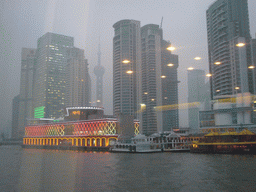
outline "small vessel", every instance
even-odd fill
[[[190,152],[199,153],[217,153],[244,154],[248,153],[249,154],[256,154],[256,134],[248,130],[249,129],[245,129],[239,133],[235,131],[231,131],[231,132],[228,131],[224,133],[212,132],[206,135],[198,141],[193,141],[190,147]]]
[[[124,140],[119,138],[118,140],[110,149],[111,152],[119,152],[136,153],[150,153],[159,152],[163,152],[163,150],[162,145],[155,143],[149,140],[149,138],[144,135],[139,134],[137,135],[129,140],[130,139]]]
[[[150,136],[150,140],[157,144],[161,144],[164,152],[189,152],[190,150],[189,144],[188,137],[184,136],[182,136],[172,131],[171,132],[157,133],[155,133]]]

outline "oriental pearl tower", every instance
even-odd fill
[[[97,106],[99,107],[103,107],[103,77],[105,70],[103,66],[101,66],[101,57],[100,44],[99,42],[98,53],[98,62],[97,66],[95,66],[94,70],[94,74],[95,74],[97,79],[96,82],[96,98]]]

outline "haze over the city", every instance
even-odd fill
[[[1,105],[0,114],[0,131],[4,130],[10,133],[11,126],[12,100],[15,96],[19,94],[20,84],[21,48],[37,48],[37,39],[47,32],[52,32],[74,37],[75,41],[75,46],[85,50],[85,56],[88,60],[90,73],[92,80],[92,103],[95,95],[95,76],[93,72],[94,67],[97,63],[97,54],[100,35],[101,50],[102,54],[101,63],[105,68],[104,81],[104,102],[105,114],[112,114],[113,103],[112,95],[113,59],[112,61],[113,47],[113,39],[114,33],[113,24],[122,19],[132,19],[140,21],[142,26],[149,24],[160,24],[163,16],[163,21],[162,26],[164,39],[169,40],[176,49],[173,53],[179,56],[178,81],[180,81],[179,86],[179,103],[187,103],[187,68],[192,67],[208,71],[208,57],[207,42],[206,19],[206,9],[216,0],[188,0],[184,1],[170,0],[166,1],[146,0],[129,0],[125,1],[111,0],[106,1],[102,0],[85,0],[81,1],[77,0],[28,0],[22,1],[18,0],[2,1],[0,7],[0,29],[1,35],[0,42],[1,46],[0,55],[1,53],[0,62],[1,66],[0,75],[0,101]],[[248,0],[249,7],[250,31],[253,38],[256,31],[256,1],[252,0]],[[180,110],[180,126],[188,126],[186,110]],[[193,59],[197,56],[203,58],[198,61]]]

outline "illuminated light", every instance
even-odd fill
[[[217,65],[220,65],[222,63],[218,61],[213,64]]]
[[[144,92],[145,95],[149,94],[147,93],[149,92]]]
[[[140,104],[142,108],[143,107],[147,105],[146,104]]]
[[[193,59],[197,60],[201,60],[201,57],[196,57]]]
[[[166,65],[170,67],[174,66],[174,64],[170,63]]]
[[[241,88],[239,87],[235,87],[236,90],[239,90]]]
[[[256,67],[254,66],[249,66],[248,68],[250,69],[254,69]]]
[[[129,70],[125,72],[128,74],[132,74],[134,72],[130,70]]]
[[[186,69],[188,70],[194,70],[194,68],[193,67],[189,67],[189,68]]]
[[[216,90],[216,92],[220,92],[220,90]]]
[[[213,75],[209,73],[205,75],[208,77],[211,77]]]
[[[38,107],[34,109],[34,116],[35,120],[37,118],[44,118],[44,112],[45,106],[40,106],[42,107]]]
[[[176,48],[172,46],[171,46],[167,48],[167,50],[172,51],[176,50]]]
[[[240,43],[236,44],[237,47],[241,47],[245,46],[245,43]]]
[[[151,99],[151,101],[155,101],[155,99]]]
[[[166,105],[154,107],[155,110],[158,111],[166,111],[170,110],[183,109],[193,108],[197,108],[201,105],[200,104],[199,102],[193,102],[191,103],[184,103],[180,104]]]
[[[166,78],[166,76],[162,75],[161,78]]]
[[[126,59],[121,62],[125,64],[131,63],[130,62],[130,61]]]
[[[164,97],[164,99],[167,99],[167,97]]]

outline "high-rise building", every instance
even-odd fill
[[[168,131],[179,127],[178,110],[178,82],[177,78],[178,56],[173,54],[167,49],[171,44],[163,39],[162,30],[158,25],[150,24],[140,28],[140,22],[132,20],[121,20],[113,25],[115,31],[115,35],[113,41],[113,95],[114,115],[123,114],[131,115],[140,120],[140,131],[144,134],[149,135],[157,132]]]
[[[179,124],[178,115],[178,83],[177,76],[178,60],[178,56],[171,54],[172,53],[166,49],[172,45],[168,42],[163,40],[162,36],[162,29],[158,25],[152,24],[148,24],[141,28],[141,50],[142,55],[141,60],[141,78],[142,100],[141,113],[142,111],[142,121],[139,123],[142,128],[142,133],[148,135],[158,132],[166,131],[170,131],[174,128],[178,128]]]
[[[65,106],[68,107],[80,107],[89,106],[90,98],[89,93],[90,95],[90,89],[89,82],[90,84],[90,79],[88,71],[88,62],[84,57],[84,50],[77,48],[72,47],[74,48],[69,48],[67,51],[67,65],[65,71],[66,69],[66,85]]]
[[[217,0],[211,5],[207,11],[208,53],[209,51],[209,68],[212,75],[210,79],[211,83],[211,98],[213,99],[211,103],[211,110],[205,111],[200,111],[200,126],[203,127],[224,126],[225,128],[230,127],[242,127],[243,125],[250,126],[254,123],[253,110],[254,112],[253,97],[250,95],[255,93],[255,79],[254,81],[255,68],[253,63],[252,44],[249,27],[248,4],[248,0]]]
[[[179,64],[178,59],[178,55],[172,54],[167,48],[171,46],[171,43],[164,40],[162,40],[161,45],[161,66],[162,76],[167,76],[164,78],[162,78],[162,106],[165,106],[166,109],[162,111],[163,120],[162,127],[163,125],[162,131],[170,131],[176,128],[179,128],[179,119],[178,98],[178,82],[179,84],[178,78],[177,71]],[[169,108],[167,107],[170,106]]]
[[[94,70],[94,74],[95,74],[97,79],[96,82],[96,102],[98,107],[103,107],[103,77],[105,70],[103,66],[101,66],[101,56],[100,45],[99,43],[98,56],[98,62],[97,66],[95,66]]]
[[[65,85],[66,77],[65,69],[67,64],[67,50],[73,47],[74,43],[74,38],[72,37],[57,34],[53,33],[47,33],[38,39],[36,56],[35,63],[35,83],[33,95],[34,118],[57,118],[62,117],[65,106],[65,93],[66,89]]]
[[[251,43],[248,12],[248,4],[247,0],[217,0],[211,5],[207,11],[207,26],[208,40],[209,70],[212,75],[211,80],[211,98],[215,99],[221,96],[230,95],[234,95],[247,92],[254,93],[254,70],[249,68],[252,64]]]
[[[200,125],[199,120],[199,111],[202,110],[209,110],[210,108],[209,104],[210,102],[210,90],[209,82],[205,84],[205,72],[204,70],[196,69],[189,69],[188,72],[188,103],[192,103],[189,106],[188,112],[189,122],[189,126],[192,132],[193,131],[197,131]]]
[[[192,70],[188,70],[188,101],[189,103],[194,102],[204,102],[204,95],[205,89],[204,91],[205,79],[205,71],[203,70],[198,69],[194,69]]]
[[[256,64],[256,35],[255,33],[255,38],[253,39],[252,40],[252,47],[253,59],[252,68],[251,66],[252,70],[254,70],[254,74],[256,74],[256,67],[255,69]],[[255,85],[254,90],[256,90],[256,82]]]
[[[113,111],[115,116],[118,116],[120,114],[132,115],[134,118],[138,118],[139,113],[137,113],[139,106],[140,100],[139,95],[140,87],[140,66],[141,62],[140,35],[140,22],[133,20],[121,20],[113,25],[115,32],[113,40]]]
[[[16,95],[12,101],[12,133],[11,137],[14,138],[22,138],[23,136],[24,135],[19,135],[18,128],[18,123],[19,111],[19,107],[20,99],[18,94],[17,97]]]
[[[18,120],[18,124],[17,137],[23,137],[24,133],[25,127],[27,124],[27,119],[29,119],[33,118],[33,100],[32,100],[34,77],[34,64],[36,49],[26,48],[22,48],[21,57],[21,69],[20,84],[19,105]]]

